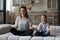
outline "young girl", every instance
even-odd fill
[[[18,35],[23,36],[32,35],[33,31],[32,28],[32,24],[30,18],[28,17],[27,10],[25,6],[23,6],[19,8],[19,15],[16,19],[15,23],[15,27],[12,28],[12,26],[10,32],[14,34],[14,35]]]
[[[37,32],[34,34],[37,36],[46,36],[50,35],[50,32],[49,27],[50,27],[48,23],[47,22],[47,16],[46,15],[42,15],[41,18],[41,24],[40,22],[37,28]]]

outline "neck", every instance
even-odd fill
[[[27,18],[24,16],[20,16],[21,20],[23,18]]]
[[[48,22],[40,22],[44,24]]]

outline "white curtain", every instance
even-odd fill
[[[13,0],[6,0],[6,10],[11,11],[13,3]]]
[[[0,10],[3,10],[3,0],[0,0]]]

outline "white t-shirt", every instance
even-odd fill
[[[48,23],[42,24],[44,23],[39,23],[39,24],[37,28],[38,31],[40,32],[44,31],[45,32],[50,32],[48,31],[49,27],[50,27]]]
[[[19,16],[16,18],[15,25],[16,26],[18,26],[17,30],[24,31],[30,28],[28,27],[33,24],[30,22],[32,21],[28,18],[29,19],[23,18],[21,19]]]

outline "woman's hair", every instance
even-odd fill
[[[28,18],[27,9],[25,6],[21,6],[19,9],[19,13],[21,8],[25,9],[26,13],[25,12],[25,17]],[[21,16],[21,15],[20,14],[20,16]]]
[[[44,17],[46,20],[47,23],[47,15],[43,14],[43,15],[40,16],[44,16]]]

